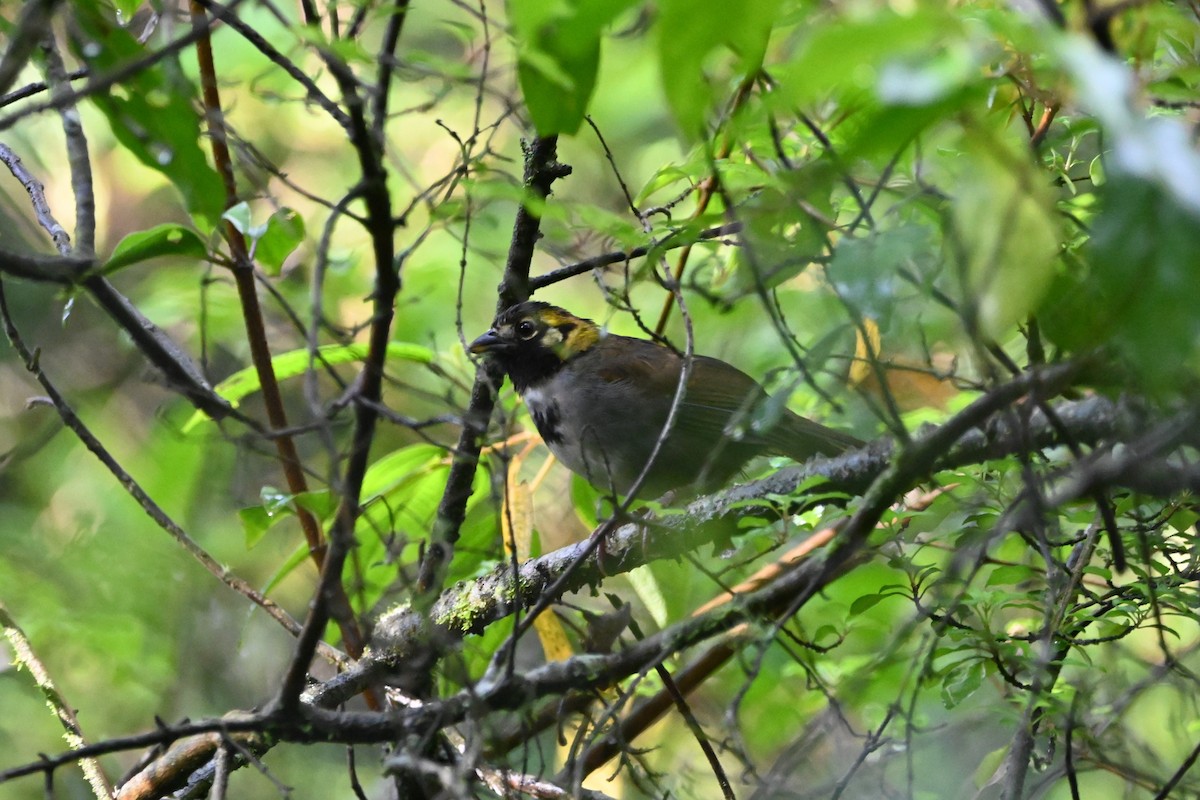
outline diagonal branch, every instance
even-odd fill
[[[1058,426],[1035,413],[1024,431],[1012,427],[999,412],[1036,384],[1052,389],[1075,374],[1076,365],[1059,365],[996,388],[941,427],[925,431],[907,450],[892,454],[885,443],[832,460],[814,462],[790,471],[793,484],[813,475],[828,476],[831,487],[855,492],[870,483],[863,505],[834,540],[824,559],[811,559],[773,583],[657,633],[615,654],[586,654],[519,674],[497,666],[476,685],[444,699],[386,713],[328,711],[354,694],[368,672],[372,680],[404,655],[396,641],[382,643],[391,652],[365,658],[355,669],[317,688],[291,713],[270,710],[233,721],[208,721],[182,726],[157,736],[164,741],[210,730],[261,731],[283,741],[362,743],[392,741],[411,735],[426,735],[466,719],[523,706],[534,700],[580,690],[597,689],[645,671],[668,656],[762,618],[787,619],[862,554],[867,542],[862,527],[877,517],[883,500],[932,470],[952,468],[1006,455],[1031,444],[1038,447],[1054,445],[1064,429],[1079,442],[1090,443],[1128,437],[1145,426],[1135,409],[1095,397],[1057,407]],[[471,593],[446,593],[433,610],[443,630],[450,635],[479,631],[520,604],[534,601],[524,583],[539,581],[539,575],[576,560],[570,548],[523,564],[518,579],[500,570],[468,587]],[[765,497],[780,487],[770,480],[693,503],[678,528],[645,531],[631,525],[617,531],[615,547],[607,548],[606,574],[670,553],[681,538],[685,547],[696,547],[704,537],[689,532],[756,511],[728,498],[733,495]],[[79,752],[10,770],[0,778],[43,771],[86,755],[118,749],[111,743],[99,743]],[[490,617],[465,618],[462,610],[476,596],[502,599]],[[398,613],[383,623],[388,635],[399,636],[404,625],[418,629],[413,613]],[[409,644],[429,646],[429,639],[424,635]]]
[[[25,3],[14,28],[6,33],[6,47],[0,61],[0,97],[6,93],[22,70],[50,27],[50,21],[55,7],[61,0],[34,0]]]
[[[804,465],[783,469],[768,478],[693,501],[681,514],[672,514],[650,524],[627,524],[610,533],[603,553],[586,558],[560,592],[575,591],[655,560],[673,558],[728,536],[744,517],[791,513],[796,509],[782,508],[771,498],[786,497],[814,478],[824,479],[817,489],[823,493],[862,494],[882,475],[889,474],[889,461],[903,459],[908,468],[889,479],[890,494],[896,498],[933,472],[1008,456],[1025,446],[1046,447],[1057,445],[1064,430],[1082,444],[1129,438],[1142,424],[1136,409],[1097,397],[1058,406],[1059,425],[1053,425],[1039,412],[1031,417],[1029,434],[1014,429],[1003,419],[988,421],[1004,404],[1022,396],[1032,383],[1060,378],[1075,368],[1070,365],[1047,370],[1045,376],[1024,376],[991,392],[946,425],[920,437],[922,458],[914,467],[912,457],[894,453],[886,440],[833,459],[815,459]],[[313,702],[323,705],[343,702],[380,674],[419,654],[430,659],[433,646],[449,647],[466,635],[482,633],[489,625],[541,600],[547,591],[588,549],[586,540],[522,563],[516,572],[502,564],[487,575],[444,592],[433,604],[427,617],[407,607],[383,616],[376,625],[376,649],[350,672],[338,677],[311,693]],[[1135,471],[1127,478],[1144,482]]]
[[[530,279],[529,283],[531,291],[535,291],[570,278],[613,264],[624,263],[656,251],[666,251],[684,247],[690,247],[698,241],[717,239],[741,231],[742,225],[739,221],[705,229],[689,237],[682,232],[671,235],[652,245],[642,246],[626,251],[616,251],[602,254],[571,264],[559,268]]]
[[[85,747],[87,743],[74,708],[62,695],[54,683],[47,669],[35,652],[27,636],[2,603],[0,603],[0,629],[12,650],[14,662],[27,670],[41,691],[46,701],[64,729],[64,735],[69,747],[75,750]],[[80,759],[82,769],[95,797],[103,799],[112,797],[112,788],[97,759],[84,757]]]
[[[2,282],[0,282],[0,321],[9,342],[46,393],[64,423],[110,472],[150,518],[165,531],[211,574],[227,586],[245,597],[258,606],[293,635],[299,635],[300,626],[286,611],[218,562],[193,539],[150,497],[133,476],[129,474],[79,417],[40,366],[37,353],[30,351],[10,315]],[[344,661],[343,657],[327,647],[322,654],[337,664]]]
[[[216,420],[231,416],[257,428],[256,423],[234,409],[214,392],[190,357],[101,275],[89,273],[97,264],[89,251],[81,255],[72,254],[68,234],[54,216],[46,200],[43,183],[25,167],[18,156],[7,146],[0,144],[0,160],[27,191],[39,223],[50,236],[61,256],[52,257],[0,251],[0,272],[35,281],[72,287],[82,283],[96,301],[128,335],[145,357],[162,372],[170,385],[183,394],[199,409]]]

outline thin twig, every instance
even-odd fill
[[[54,216],[45,196],[45,185],[25,167],[19,156],[6,145],[0,142],[0,159],[28,193],[39,225],[48,233],[57,250],[64,258],[71,256],[70,236]],[[14,253],[3,260],[15,260],[18,256]],[[83,258],[80,262],[90,264],[90,259]],[[37,264],[32,264],[33,268],[40,272]],[[5,268],[0,264],[0,270]]]
[[[93,176],[87,140],[77,106],[67,99],[71,92],[65,67],[53,33],[47,33],[42,46],[45,63],[45,76],[50,87],[52,99],[60,101],[59,114],[64,134],[76,211],[75,240],[75,255],[90,257],[95,251],[96,215]]]
[[[4,605],[0,602],[0,627],[12,650],[15,663],[28,671],[51,709],[64,729],[64,737],[72,751],[85,747],[87,743],[72,705],[62,696],[44,665],[35,652],[28,638]],[[79,760],[87,782],[98,800],[107,800],[112,797],[112,786],[96,758],[85,757]]]
[[[48,111],[61,109],[65,104],[71,104],[94,94],[103,94],[130,76],[148,69],[164,59],[176,55],[196,43],[200,36],[208,33],[192,29],[186,34],[168,43],[161,48],[142,57],[125,63],[113,71],[99,75],[91,74],[86,82],[82,87],[63,93],[61,97],[30,106],[0,119],[0,131],[9,129],[26,117]],[[234,0],[226,7],[231,10],[240,5],[243,0]]]
[[[728,777],[717,756],[708,737],[692,711],[686,699],[685,694],[673,679],[670,673],[662,663],[655,665],[655,670],[680,715],[700,747],[717,781],[725,800],[735,800],[735,795]],[[632,633],[639,638],[643,637],[635,621],[631,620],[630,624]]]
[[[394,74],[396,46],[408,16],[409,0],[393,0],[393,5],[388,15],[383,37],[377,53],[378,68],[375,82],[372,88],[371,123],[373,135],[379,140],[383,142],[387,122],[391,83]]]
[[[715,163],[728,157],[732,151],[734,140],[733,135],[726,135],[712,158],[712,173],[700,184],[695,208],[692,214],[692,219],[698,219],[706,212],[717,189],[719,179],[716,170]],[[732,116],[749,98],[758,79],[758,74],[753,74],[745,77],[739,85],[729,105],[729,115]],[[664,332],[675,302],[675,293],[668,292],[654,330],[655,335],[662,336]],[[675,286],[680,284],[693,246],[689,244],[684,246],[676,259],[675,267],[671,274]]]
[[[20,14],[12,30],[8,31],[5,40],[6,46],[0,60],[0,95],[6,93],[27,63],[41,41],[50,29],[50,22],[55,8],[61,0],[32,0],[23,4]]]
[[[578,570],[560,591],[573,591],[657,559],[674,557],[709,543],[735,526],[740,515],[761,515],[763,497],[787,495],[818,475],[826,480],[822,490],[859,494],[886,468],[893,454],[885,442],[832,459],[815,459],[804,466],[781,470],[772,477],[693,502],[679,515],[671,515],[650,524],[626,524],[608,536],[602,565],[594,559]],[[401,661],[428,644],[428,626],[431,621],[445,637],[445,645],[468,633],[479,633],[492,623],[551,594],[550,588],[571,564],[577,562],[589,545],[584,542],[526,561],[515,576],[503,564],[488,575],[446,593],[434,604],[427,617],[407,609],[386,615],[376,624],[377,658]],[[1132,420],[1103,398],[1091,399],[1058,407],[1059,417],[1079,442],[1095,442],[1116,436]],[[1016,433],[999,424],[963,435],[955,447],[944,444],[936,465],[938,469],[949,469],[1011,454],[1020,444]],[[1038,415],[1033,420],[1032,446],[1047,447],[1056,443],[1057,432]],[[329,701],[341,703],[358,679],[349,674],[330,685]],[[1010,399],[1027,389],[1030,379],[1026,377],[995,391]],[[1163,483],[1163,492],[1176,492],[1179,487]],[[369,671],[376,668],[365,663],[360,668]],[[794,509],[780,509],[777,513],[793,513]]]
[[[530,290],[536,291],[558,282],[613,264],[624,263],[647,255],[656,251],[666,251],[684,247],[689,247],[697,241],[717,239],[740,232],[743,224],[737,221],[703,230],[689,238],[681,231],[651,245],[640,246],[627,251],[616,251],[602,254],[571,264],[559,268],[530,279]]]
[[[349,118],[337,104],[323,92],[313,79],[307,74],[291,59],[277,49],[250,25],[244,22],[232,11],[234,3],[227,6],[213,0],[200,0],[201,4],[212,13],[214,17],[234,30],[272,62],[282,70],[306,91],[308,99],[318,105],[336,122],[344,128],[349,126]]]
[[[45,82],[38,81],[31,83],[0,97],[0,108],[46,91],[50,88]],[[74,70],[66,75],[67,81],[74,81],[89,77],[90,71],[87,67]]]

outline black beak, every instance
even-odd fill
[[[499,336],[494,329],[492,329],[479,336],[469,345],[468,350],[472,353],[478,354],[485,353],[495,350],[501,350],[509,348],[509,343]]]

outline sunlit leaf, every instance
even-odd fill
[[[392,490],[402,481],[418,472],[422,472],[436,460],[444,456],[444,449],[432,444],[414,444],[394,451],[378,459],[370,465],[363,481],[362,494],[364,500],[368,500]]]
[[[303,242],[305,235],[305,225],[302,217],[291,208],[280,208],[269,217],[262,235],[256,239],[252,257],[271,275],[278,275],[286,259]]]
[[[246,548],[252,548],[257,544],[269,529],[282,520],[294,516],[293,502],[300,503],[301,497],[308,496],[306,502],[312,503],[312,494],[324,495],[328,501],[329,492],[307,492],[300,496],[294,496],[270,486],[265,486],[260,489],[260,498],[262,502],[258,505],[240,509],[238,513],[245,534]]]
[[[303,242],[306,230],[303,219],[292,209],[286,207],[278,209],[264,223],[254,223],[251,209],[246,202],[241,202],[226,210],[222,215],[237,231],[247,238],[252,258],[270,275],[278,275],[287,257]]]
[[[649,567],[643,566],[628,573],[627,577],[642,606],[660,628],[666,628],[670,623],[670,618],[667,607],[667,601],[662,587]]]
[[[252,213],[249,205],[245,200],[230,207],[223,212],[221,217],[228,222],[240,233],[244,236],[250,237],[255,234],[252,221]]]
[[[805,29],[798,54],[774,73],[780,84],[780,98],[791,104],[805,105],[833,93],[844,92],[865,92],[875,89],[881,79],[880,72],[892,69],[927,70],[929,54],[957,39],[961,22],[936,6],[925,6],[915,13],[902,14],[889,11],[853,19],[838,19],[817,24]],[[890,78],[884,85],[884,90],[894,93]],[[919,61],[901,59],[909,56],[925,56]],[[912,104],[910,97],[903,104]]]

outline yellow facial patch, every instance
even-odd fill
[[[542,309],[540,320],[546,327],[542,337],[542,344],[564,360],[589,349],[599,340],[599,329],[593,322],[573,316],[555,307]]]

